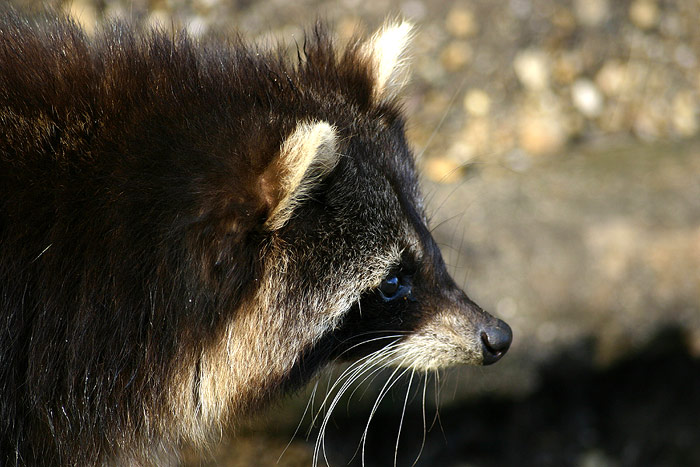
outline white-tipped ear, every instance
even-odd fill
[[[284,226],[291,217],[298,204],[306,198],[311,190],[336,166],[339,157],[336,148],[336,131],[329,123],[321,121],[300,123],[281,145],[279,157],[268,169],[263,177],[263,190],[268,193],[275,193],[270,213],[265,223],[265,227],[270,230],[276,230]],[[274,183],[274,187],[264,185]]]
[[[378,100],[390,98],[398,92],[408,79],[408,74],[406,68],[406,52],[412,37],[413,25],[405,21],[393,23],[387,23],[379,30],[365,43],[361,47],[361,53],[367,57],[372,67],[374,75],[374,97]]]

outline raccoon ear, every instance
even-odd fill
[[[412,38],[413,25],[405,21],[393,23],[387,23],[371,37],[368,41],[361,45],[360,52],[370,62],[374,80],[374,98],[379,101],[391,98],[401,89],[408,79],[408,74],[406,64],[406,51]]]
[[[294,131],[285,139],[281,146],[279,155],[265,170],[260,179],[261,190],[269,212],[265,225],[267,229],[273,231],[283,227],[290,218],[298,204],[306,198],[310,192],[335,166],[338,160],[338,154],[336,150],[336,130],[326,121],[299,123]]]

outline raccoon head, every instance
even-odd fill
[[[295,364],[314,370],[316,364],[333,358],[354,359],[394,342],[393,364],[420,369],[434,369],[457,364],[492,364],[502,357],[511,343],[512,333],[507,324],[482,311],[452,280],[429,229],[412,156],[404,134],[404,122],[393,97],[405,79],[404,58],[412,27],[408,23],[386,26],[366,42],[360,43],[341,59],[365,70],[370,80],[369,105],[362,107],[345,95],[346,107],[309,116],[297,124],[281,145],[279,154],[261,176],[261,186],[268,204],[265,227],[269,233],[264,286],[258,289],[268,311],[291,320],[277,339],[294,341]]]
[[[494,364],[509,348],[512,336],[509,326],[481,310],[452,280],[429,229],[412,154],[405,137],[404,122],[395,96],[405,78],[403,63],[412,26],[405,23],[386,26],[366,42],[358,41],[342,54],[336,54],[323,38],[305,49],[306,61],[289,80],[299,80],[294,101],[277,107],[286,128],[274,156],[253,177],[257,202],[253,210],[257,224],[243,229],[247,244],[255,246],[259,271],[246,302],[236,310],[221,340],[203,353],[197,369],[201,412],[215,414],[228,393],[238,400],[265,402],[272,394],[305,384],[319,369],[334,360],[355,360],[374,354],[386,364],[422,370],[436,369],[458,364]],[[246,216],[239,215],[230,225],[243,226]]]

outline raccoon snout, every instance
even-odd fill
[[[510,346],[512,341],[512,330],[508,324],[496,318],[494,322],[483,326],[480,333],[482,346],[483,360],[483,365],[489,365],[495,363],[506,353]]]

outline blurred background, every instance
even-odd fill
[[[510,353],[493,368],[463,368],[399,381],[389,391],[381,391],[392,372],[380,374],[340,402],[325,431],[325,465],[362,464],[362,436],[378,395],[387,392],[368,429],[364,465],[479,466],[700,466],[700,63],[700,0],[479,0],[445,2],[426,0],[264,0],[53,0],[92,32],[103,20],[117,17],[189,30],[194,36],[240,34],[263,44],[287,43],[291,51],[318,17],[329,22],[341,42],[356,32],[370,34],[388,17],[406,17],[419,27],[412,51],[413,77],[404,94],[409,133],[418,159],[436,237],[455,278],[477,303],[510,323],[516,336]],[[303,416],[314,386],[283,402],[239,432],[235,443],[225,435],[221,446],[202,459],[187,453],[183,465],[310,466],[320,423],[311,420],[340,370],[320,376],[312,405]],[[12,0],[35,7],[39,2]]]

